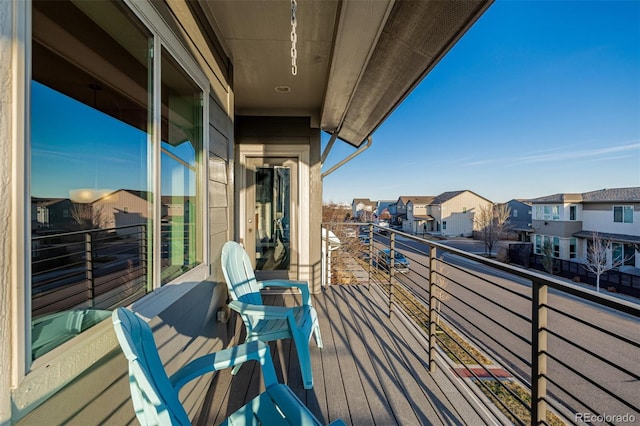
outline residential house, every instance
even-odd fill
[[[107,228],[115,228],[118,235],[127,235],[139,233],[140,231],[136,229],[136,225],[146,225],[152,215],[150,198],[151,194],[146,192],[125,189],[121,189],[103,196],[92,203],[94,214],[101,215],[102,227]]]
[[[73,215],[73,202],[69,199],[65,198],[43,199],[34,197],[31,201],[32,223],[32,229],[50,232],[53,230],[69,230],[75,222]]]
[[[484,207],[494,206],[491,201],[469,190],[461,190],[455,191],[445,192],[435,197],[427,207],[427,215],[434,219],[429,221],[427,231],[437,235],[448,236],[461,236],[468,237],[472,236],[474,230],[479,230],[474,218],[475,213]]]
[[[519,241],[524,242],[530,241],[530,235],[533,230],[532,225],[532,207],[530,202],[514,199],[513,199],[505,203],[509,210],[509,217],[506,226],[506,231],[517,235]]]
[[[100,384],[110,391],[109,397],[88,391],[74,394],[73,405],[58,404],[52,395],[61,395],[85,370],[113,358],[118,344],[108,319],[42,352],[32,350],[41,335],[33,333],[31,239],[39,230],[32,223],[31,197],[56,198],[59,193],[85,192],[100,196],[122,187],[148,204],[120,191],[122,203],[99,202],[106,208],[117,209],[112,221],[117,225],[124,215],[150,213],[144,260],[136,263],[146,276],[142,293],[116,293],[105,310],[124,304],[161,325],[153,331],[169,371],[229,343],[226,328],[216,323],[216,311],[226,303],[227,293],[220,267],[220,249],[227,239],[242,242],[260,278],[277,276],[309,281],[312,293],[320,292],[322,175],[321,131],[355,148],[369,147],[375,131],[492,3],[482,0],[461,3],[364,0],[356,2],[300,2],[293,12],[289,1],[182,1],[123,0],[84,2],[69,1],[11,0],[0,2],[0,57],[0,83],[0,169],[4,180],[0,188],[0,244],[5,255],[0,258],[0,300],[4,305],[0,311],[0,424],[13,424],[37,409],[67,412],[70,423],[130,423],[132,414],[125,370],[115,373],[113,381]],[[183,388],[185,411],[197,412],[209,381],[201,378]],[[285,261],[273,262],[275,244],[284,245]],[[58,308],[60,317],[74,313],[74,308]]]
[[[352,200],[352,217],[356,220],[362,222],[372,222],[375,218],[376,214],[377,202],[371,200],[367,198],[357,198]]]
[[[375,215],[379,219],[388,221],[389,222],[392,218],[392,207],[396,202],[396,200],[378,200],[376,204]]]
[[[407,205],[409,201],[413,198],[420,198],[423,196],[400,196],[396,202],[394,208],[395,212],[392,219],[392,224],[397,226],[401,226],[404,231],[404,222],[407,218]]]
[[[426,233],[430,227],[428,223],[434,220],[427,212],[429,204],[430,205],[434,198],[433,196],[416,196],[409,199],[406,204],[406,218],[403,222],[403,231],[405,232],[417,234],[418,233]]]
[[[586,258],[590,240],[595,232],[602,238],[612,242],[612,251],[606,255],[610,264],[614,260],[627,266],[640,267],[640,225],[640,187],[629,187],[598,190],[584,193],[563,193],[540,197],[530,200],[533,207],[533,217],[532,224],[534,231],[532,238],[535,253],[541,254],[545,241],[551,244],[553,256],[560,259],[580,261]]]

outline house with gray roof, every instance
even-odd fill
[[[427,213],[434,219],[430,223],[430,231],[438,235],[447,236],[461,236],[468,237],[472,236],[474,230],[479,230],[477,224],[474,220],[474,216],[482,207],[493,206],[493,202],[485,198],[470,190],[446,191],[438,195],[431,202]]]
[[[624,266],[640,268],[640,187],[602,189],[584,193],[564,193],[545,196],[530,200],[533,206],[532,219],[534,252],[540,254],[545,241],[551,242],[554,258],[580,261],[585,258],[589,241],[595,233],[612,242],[612,249],[608,255],[608,262],[620,261]]]
[[[532,224],[532,208],[531,203],[525,200],[513,199],[505,203],[509,210],[509,218],[506,226],[506,230],[511,233],[518,235],[518,240],[524,242],[530,241],[530,235],[533,231]]]
[[[406,216],[403,220],[403,231],[417,234],[428,233],[433,235],[450,236],[472,236],[475,228],[474,215],[482,206],[493,205],[491,201],[469,190],[461,190],[457,191],[450,191],[442,193],[437,196],[403,196],[398,199],[398,213],[404,211]],[[400,205],[405,206],[402,211]]]
[[[416,234],[426,232],[428,222],[434,219],[427,212],[429,206],[434,198],[433,196],[416,196],[408,200],[406,206],[406,217],[403,221],[403,231]]]
[[[357,220],[363,222],[368,222],[374,220],[374,216],[377,206],[377,202],[373,201],[368,198],[354,198],[352,202],[352,217]]]

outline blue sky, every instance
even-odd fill
[[[584,192],[604,188],[640,186],[640,1],[517,1],[497,0],[417,88],[374,133],[372,147],[325,178],[323,199],[327,202],[351,202],[352,198],[395,199],[402,195],[436,195],[446,191],[469,189],[498,203],[515,198],[531,198],[563,192]],[[355,150],[346,144],[337,142],[322,170],[327,169]]]

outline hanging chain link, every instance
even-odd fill
[[[297,25],[297,20],[296,16],[297,6],[297,0],[291,0],[291,71],[293,76],[297,75],[297,31],[296,33]]]

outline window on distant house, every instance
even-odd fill
[[[553,256],[557,258],[561,257],[560,256],[560,241],[559,237],[553,237]]]
[[[569,244],[569,256],[572,260],[573,259],[577,257],[577,239],[575,238],[571,238]]]
[[[442,229],[445,230],[446,230],[447,226],[447,222],[445,221],[443,221],[442,224]]]
[[[569,220],[573,221],[577,220],[577,206],[573,206],[573,205],[569,207]]]
[[[512,216],[515,218],[519,217],[518,216],[518,210],[516,209],[515,208],[512,212]]]
[[[536,254],[541,254],[542,252],[542,236],[540,235],[535,235],[534,244],[534,250]]]
[[[466,213],[467,212],[467,208],[465,207],[463,207],[462,210],[463,213]]]
[[[614,222],[619,223],[633,223],[633,219],[634,207],[632,206],[614,206],[613,208],[614,218]]]
[[[625,265],[634,266],[635,264],[635,249],[633,245],[629,244],[616,243],[612,243],[612,257],[613,263],[617,266],[621,266]]]

